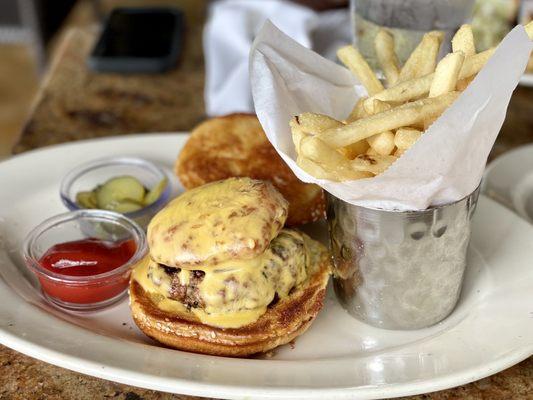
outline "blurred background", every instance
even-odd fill
[[[0,157],[43,145],[90,137],[139,132],[188,130],[208,115],[253,110],[247,80],[247,55],[254,36],[266,18],[270,18],[284,31],[306,46],[334,60],[334,48],[358,37],[358,46],[364,51],[365,35],[370,36],[375,25],[384,25],[401,30],[455,29],[466,20],[472,22],[479,51],[494,45],[518,22],[527,22],[533,15],[533,1],[517,0],[482,0],[458,1],[461,11],[443,11],[450,26],[435,26],[434,15],[419,17],[412,21],[412,12],[423,5],[440,3],[432,0],[405,1],[406,10],[394,17],[388,14],[391,0],[356,0],[351,2],[340,0],[313,1],[249,0],[209,1],[188,0],[1,0],[0,5]],[[158,74],[99,71],[88,66],[87,62],[107,16],[117,7],[174,7],[184,14],[179,60],[171,69]],[[355,29],[349,22],[355,19]],[[392,26],[399,21],[401,26]]]

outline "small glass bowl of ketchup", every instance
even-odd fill
[[[28,267],[38,278],[44,296],[54,304],[63,308],[76,311],[91,311],[106,307],[120,300],[126,293],[132,268],[143,258],[147,250],[145,235],[143,229],[130,219],[118,213],[100,210],[79,210],[58,215],[44,221],[30,232],[23,245],[23,256]]]

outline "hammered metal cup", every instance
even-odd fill
[[[476,206],[479,188],[468,196],[456,202],[420,211],[388,211],[352,205],[328,194],[328,221],[334,265],[334,286],[336,294],[342,305],[351,315],[373,326],[390,329],[419,329],[438,323],[451,313],[459,299],[466,263],[467,250],[470,238],[472,216]]]

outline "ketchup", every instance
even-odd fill
[[[83,304],[96,303],[115,297],[124,291],[128,285],[130,270],[122,274],[103,278],[90,279],[93,275],[99,275],[117,269],[128,262],[136,251],[136,244],[132,239],[119,242],[105,241],[93,238],[80,240],[56,244],[46,251],[39,260],[40,265],[50,271],[65,276],[63,280],[54,280],[39,276],[42,288],[47,294],[64,302],[79,303]],[[68,279],[71,277],[87,277],[88,279],[76,282]]]

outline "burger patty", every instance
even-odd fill
[[[205,277],[205,272],[198,270],[191,271],[188,284],[182,284],[179,277],[180,269],[172,268],[160,265],[165,271],[165,272],[171,279],[169,291],[169,298],[176,300],[191,308],[204,307],[204,303],[200,293],[199,285]]]
[[[195,308],[208,309],[212,307],[222,310],[228,310],[251,309],[272,303],[289,294],[292,289],[306,279],[307,252],[302,235],[295,231],[283,230],[271,243],[259,265],[247,272],[239,274],[234,272],[230,267],[227,271],[209,272],[209,277],[203,270],[184,270],[159,264],[152,265],[160,272],[153,271],[149,276],[156,286],[161,286],[164,281],[164,287],[168,298],[178,301],[190,309]],[[201,285],[206,279],[207,288],[212,291],[207,293],[202,291]]]

